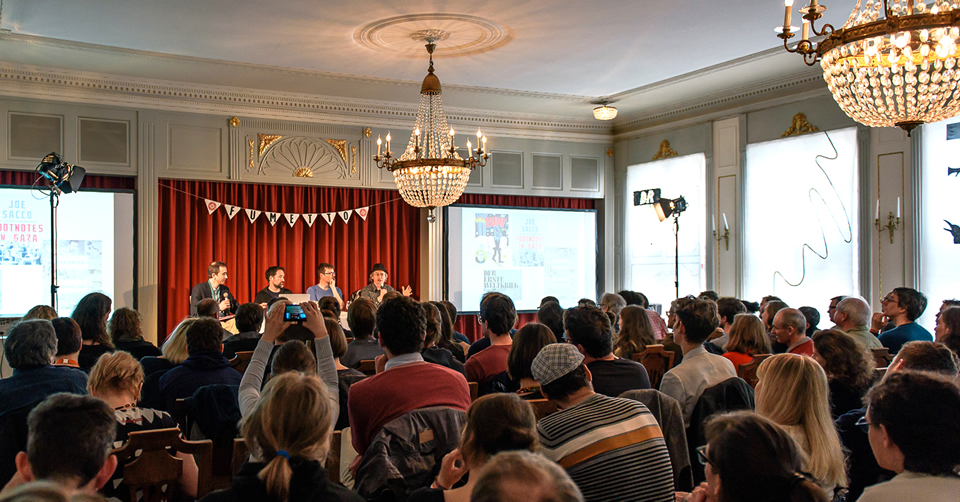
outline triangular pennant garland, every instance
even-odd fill
[[[293,213],[284,213],[283,215],[288,222],[291,227],[293,227],[295,223],[300,216],[299,214]]]
[[[315,213],[311,214],[305,214],[301,215],[304,221],[307,222],[308,226],[311,227],[315,221],[318,215]]]
[[[321,215],[326,222],[331,226],[335,218],[337,213],[335,212],[331,212],[327,213],[321,213]]]
[[[222,203],[207,199],[204,199],[205,206],[208,211],[208,214],[213,214],[221,205]]]
[[[251,223],[252,223],[260,216],[261,212],[260,210],[245,209],[246,214]]]
[[[271,225],[274,226],[281,216],[280,213],[272,212],[267,212],[265,213]]]
[[[224,204],[224,207],[226,211],[229,218],[230,219],[231,219],[237,214],[240,212],[241,208],[237,206],[235,206]]]
[[[346,224],[349,220],[352,213],[352,210],[346,210],[344,211],[339,211],[339,213],[338,213]]]
[[[356,209],[355,208],[354,212],[365,221],[367,216],[368,216],[369,211],[369,207],[364,207]]]

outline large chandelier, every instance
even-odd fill
[[[912,0],[859,0],[843,27],[837,30],[828,23],[818,30],[814,25],[826,9],[815,0],[799,10],[802,16],[801,40],[791,49],[789,39],[795,36],[797,28],[790,25],[793,0],[785,0],[785,16],[783,26],[777,29],[787,51],[801,54],[808,66],[820,61],[828,88],[843,111],[857,122],[874,127],[897,126],[909,132],[921,124],[947,119],[960,113],[960,103],[955,95],[960,73],[956,67],[958,55],[957,40],[960,35],[960,1],[935,0],[929,4]],[[810,36],[823,37],[817,43]]]
[[[460,158],[455,145],[455,131],[448,126],[442,104],[440,82],[434,71],[432,55],[434,51],[436,38],[428,35],[424,39],[430,57],[428,72],[422,83],[420,103],[414,130],[402,155],[398,158],[392,157],[390,132],[385,139],[386,152],[381,155],[383,142],[379,136],[377,142],[377,153],[374,157],[377,167],[392,172],[401,197],[411,206],[433,208],[448,205],[456,201],[462,194],[473,169],[484,166],[489,156],[486,147],[487,139],[479,129],[476,134],[477,142],[475,151],[471,142],[467,141],[467,158]]]

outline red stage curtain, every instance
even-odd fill
[[[337,285],[346,295],[366,285],[370,269],[374,263],[383,263],[389,273],[388,284],[397,287],[411,285],[415,296],[420,296],[420,211],[403,202],[397,191],[348,188],[288,186],[176,180],[161,180],[159,192],[159,334],[162,339],[189,313],[189,297],[192,286],[207,279],[207,266],[216,259],[228,264],[229,278],[226,284],[240,302],[251,302],[255,293],[266,286],[265,269],[277,264],[285,268],[285,287],[297,293],[305,293],[307,287],[316,283],[316,266],[324,261],[333,264],[337,272]],[[366,222],[354,212],[347,224],[338,216],[331,226],[319,215],[311,228],[300,218],[292,228],[283,217],[272,227],[263,214],[252,224],[242,210],[231,221],[222,207],[211,215],[207,214],[202,198],[250,209],[286,213],[321,213],[371,206]]]
[[[116,190],[135,190],[136,178],[132,177],[85,175],[81,187],[81,191],[85,188],[95,189]],[[0,185],[15,186],[31,186],[39,176],[35,171],[20,171],[0,170]]]
[[[508,196],[477,194],[464,194],[456,203],[463,204],[514,207],[576,209],[595,209],[596,199],[572,198],[535,197],[525,196]],[[478,340],[482,335],[476,315],[459,315],[455,325],[456,330],[462,333],[471,340]],[[536,321],[536,314],[520,314],[517,328],[527,323]]]

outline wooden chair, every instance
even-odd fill
[[[181,431],[183,431],[184,435],[189,438],[189,431],[187,428],[187,416],[185,402],[185,398],[178,398],[175,402],[174,409],[171,414],[176,421]]]
[[[877,368],[887,368],[892,361],[894,356],[890,354],[887,348],[883,347],[884,348],[877,348],[871,349],[872,354],[874,358],[875,362]]]
[[[478,397],[478,383],[476,382],[468,382],[469,390],[470,392],[471,402],[476,400]]]
[[[328,479],[335,484],[341,484],[340,473],[340,457],[342,437],[342,431],[333,431],[329,441],[329,447],[325,464],[328,475]]]
[[[180,431],[174,428],[130,433],[126,443],[112,452],[123,466],[123,480],[130,490],[130,500],[138,500],[137,492],[142,490],[142,502],[156,502],[176,500],[177,482],[182,472],[182,461],[169,453],[169,449],[194,455],[198,469],[198,500],[211,491],[213,445],[211,440],[197,441],[185,441],[180,438]]]
[[[234,438],[231,468],[232,476],[236,476],[242,466],[248,459],[249,455],[249,451],[243,438]]]
[[[252,359],[253,351],[240,351],[236,353],[234,358],[230,360],[230,365],[242,375],[245,371],[251,359]]]
[[[361,372],[368,376],[376,375],[376,365],[375,360],[361,360],[357,369]]]
[[[637,354],[633,354],[633,360],[641,363],[647,371],[651,386],[654,389],[658,388],[663,375],[673,367],[674,353],[666,350],[663,345],[648,345],[643,352]]]
[[[761,362],[771,356],[768,354],[757,354],[759,355],[754,355],[752,360],[744,364],[739,365],[737,369],[737,375],[749,384],[749,385],[755,389],[758,381],[757,370]]]
[[[886,367],[882,367],[884,368],[875,368],[874,371],[874,382],[879,382],[884,376],[888,368]]]
[[[553,403],[546,399],[540,399],[536,400],[527,400],[526,402],[531,406],[538,421],[543,418],[557,411],[556,407]]]
[[[471,345],[469,343],[463,342],[458,342],[459,344],[463,349],[463,354],[466,356],[468,353]]]

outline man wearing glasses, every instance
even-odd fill
[[[335,298],[339,303],[341,309],[344,309],[344,302],[342,298],[342,291],[335,285],[336,275],[333,265],[326,263],[320,263],[317,268],[318,284],[309,287],[307,290],[311,301],[319,301],[320,298],[329,296]]]
[[[930,332],[915,322],[924,311],[927,305],[927,298],[920,292],[911,288],[901,287],[895,289],[881,299],[881,312],[875,313],[872,318],[870,331],[878,337],[883,346],[887,348],[891,354],[897,354],[904,343],[911,341],[933,341],[934,339]],[[880,334],[880,330],[888,321],[893,323],[895,327]]]

